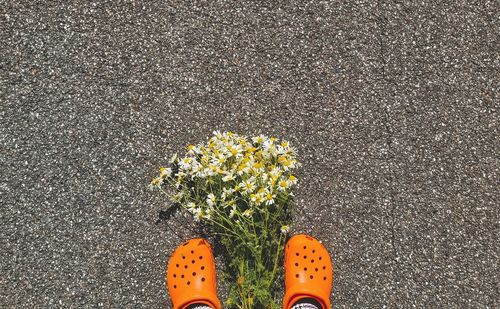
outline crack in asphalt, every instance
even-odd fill
[[[388,179],[390,185],[388,191],[388,203],[390,207],[390,222],[391,244],[393,256],[393,260],[399,273],[401,270],[399,260],[399,253],[396,244],[396,231],[395,227],[396,223],[396,210],[395,195],[393,187],[395,185],[395,177],[391,174]],[[379,31],[378,35],[379,49],[379,57],[382,65],[381,70],[382,80],[385,84],[384,89],[389,85],[393,82],[387,78],[386,65],[387,67],[387,61],[385,56],[386,50],[384,39],[387,34],[385,30],[387,19],[384,15],[381,7],[382,5],[382,1],[378,0],[377,3],[378,14],[377,23]],[[389,161],[394,160],[394,155],[392,155],[392,140],[393,132],[390,126],[390,116],[387,107],[383,106],[383,104],[379,104],[383,111],[384,118],[383,119],[384,130],[387,135],[385,139],[385,144],[387,147],[387,162],[389,165],[389,171],[393,174]],[[391,92],[389,91],[385,91],[384,96]],[[397,289],[397,285],[393,286]]]

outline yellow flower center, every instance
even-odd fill
[[[263,167],[263,163],[260,161],[255,163],[254,163],[253,167],[256,169],[259,169]]]

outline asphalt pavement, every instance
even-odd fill
[[[298,175],[297,208],[292,233],[306,232],[322,240],[332,255],[335,270],[331,304],[336,308],[500,308],[500,224],[499,137],[500,5],[498,1],[278,1],[0,1],[0,160],[1,246],[0,308],[170,308],[164,282],[165,265],[170,253],[183,240],[202,233],[179,215],[167,221],[158,219],[168,202],[157,193],[147,191],[147,184],[173,152],[182,152],[185,145],[204,141],[215,130],[231,130],[245,135],[268,134],[289,140],[297,149],[303,165]],[[220,283],[221,295],[228,288]]]

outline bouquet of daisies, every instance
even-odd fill
[[[227,251],[229,273],[234,283],[226,303],[229,307],[248,308],[277,308],[275,280],[281,270],[280,264],[284,245],[290,222],[290,206],[293,195],[291,191],[297,181],[292,171],[299,166],[294,149],[286,142],[260,135],[250,139],[232,132],[222,133],[216,131],[206,144],[188,145],[186,155],[182,158],[175,156],[170,160],[170,166],[160,168],[160,174],[151,183],[151,188],[157,188],[169,196],[171,200],[192,214],[194,220],[207,224],[217,236]]]

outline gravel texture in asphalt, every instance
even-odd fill
[[[168,204],[160,194],[148,191],[146,186],[171,153],[180,152],[187,143],[204,141],[216,128],[250,135],[263,133],[291,140],[304,164],[299,173],[300,185],[296,194],[301,214],[296,216],[293,232],[306,232],[322,240],[331,253],[335,266],[332,306],[349,308],[409,307],[500,308],[499,281],[500,194],[499,189],[499,95],[500,5],[498,1],[318,1],[282,3],[271,1],[130,1],[0,1],[0,140],[1,246],[0,307],[60,307],[163,308],[170,306],[164,283],[164,269],[169,255],[180,242],[198,233],[180,219],[158,222],[158,213]]]

